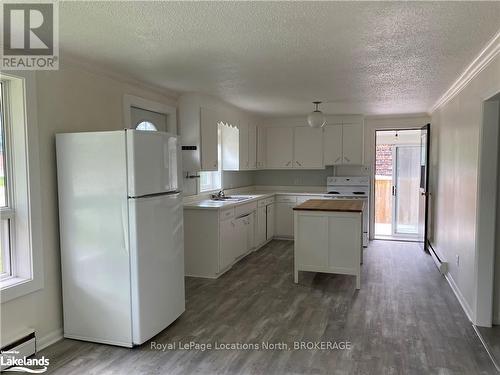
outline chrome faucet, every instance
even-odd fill
[[[212,194],[212,198],[220,199],[224,199],[225,198],[225,194],[223,189],[222,189],[216,194]]]

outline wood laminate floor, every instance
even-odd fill
[[[152,350],[150,341],[134,350],[65,339],[40,352],[51,360],[48,373],[57,374],[388,374],[496,374],[495,368],[449,286],[436,269],[430,257],[421,250],[418,244],[374,241],[365,252],[361,290],[355,291],[355,277],[349,276],[318,274],[301,272],[299,285],[293,284],[293,242],[275,240],[238,263],[218,280],[186,278],[186,312],[170,327],[151,340],[160,344],[196,342],[201,344],[230,343],[260,344],[264,342],[288,344],[290,350]],[[339,347],[350,341],[351,349],[293,349],[293,342],[336,342]]]
[[[480,327],[476,326],[476,331],[482,340],[497,368],[500,369],[500,325],[496,325],[492,327]]]

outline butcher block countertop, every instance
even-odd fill
[[[318,211],[350,212],[362,212],[364,203],[362,200],[341,200],[311,199],[293,208],[293,210]]]

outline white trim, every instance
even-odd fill
[[[16,277],[26,280],[4,288],[0,290],[1,304],[8,301],[33,292],[44,287],[42,227],[40,184],[40,162],[38,144],[37,103],[36,90],[36,77],[33,71],[12,71],[7,74],[1,73],[0,78],[11,80],[10,90],[23,90],[25,94],[21,103],[15,103],[22,111],[22,118],[24,129],[23,140],[25,148],[23,159],[25,173],[23,186],[17,186],[14,191],[26,190],[27,197],[23,201],[26,218],[26,226],[29,232],[28,238],[22,238],[28,243],[23,248],[23,257],[29,257],[30,262],[24,262],[15,266]],[[16,212],[20,210],[20,203],[16,198]],[[15,246],[20,246],[18,240]],[[16,248],[18,255],[20,250]]]
[[[457,79],[429,110],[430,114],[440,107],[444,105],[454,97],[478,74],[479,74],[500,51],[500,30],[488,43],[472,62]]]
[[[474,268],[475,274],[474,286],[475,290],[475,324],[479,326],[490,327],[493,319],[495,246],[497,192],[498,134],[498,123],[500,108],[499,100],[483,101],[482,104],[480,134],[480,146],[479,150],[476,207],[476,228]]]
[[[412,119],[416,118],[429,117],[429,114],[424,112],[419,112],[417,113],[407,113],[396,114],[374,115],[368,115],[364,116],[364,121],[371,120],[386,120],[407,119]]]
[[[467,317],[472,323],[474,323],[473,314],[471,307],[470,307],[465,298],[462,294],[458,286],[449,272],[445,275],[445,277],[447,281],[459,302]]]
[[[131,121],[131,107],[135,107],[149,111],[165,114],[167,117],[167,131],[174,134],[178,134],[177,133],[176,107],[158,102],[150,100],[137,96],[133,95],[125,94],[123,98],[123,116],[124,126],[127,130],[133,128]]]
[[[63,339],[63,332],[62,328],[59,328],[45,335],[40,337],[36,336],[36,348],[37,352],[44,349],[49,346]]]

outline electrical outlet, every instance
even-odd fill
[[[456,264],[458,268],[460,265],[460,257],[457,253],[456,256]]]

